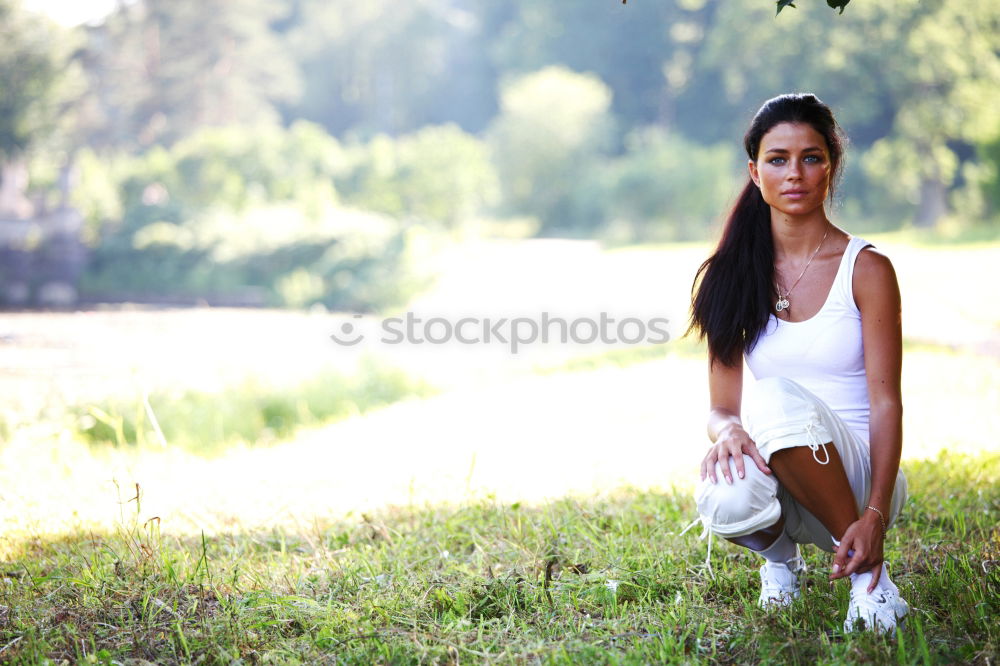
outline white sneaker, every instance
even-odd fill
[[[766,610],[787,606],[800,596],[798,575],[806,571],[805,561],[800,557],[795,557],[784,563],[767,561],[761,566],[760,571],[762,585],[758,603],[759,607]]]
[[[887,579],[884,581],[880,580],[879,586],[869,594],[867,588],[871,580],[871,574],[852,575],[852,586],[849,606],[843,630],[849,632],[856,630],[869,630],[879,633],[892,632],[900,621],[909,611],[909,604],[900,596],[897,586]],[[887,576],[884,570],[882,575]]]

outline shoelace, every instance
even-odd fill
[[[801,555],[796,555],[783,563],[791,573],[797,576],[803,573],[808,569],[805,562]]]
[[[785,562],[785,563],[789,570],[797,576],[803,573],[808,569],[805,562],[801,555],[797,555]]]

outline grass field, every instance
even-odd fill
[[[0,662],[25,663],[889,663],[996,663],[1000,653],[1000,530],[1000,315],[989,292],[1000,272],[1000,245],[925,247],[888,237],[877,242],[894,258],[904,295],[904,461],[913,498],[886,544],[895,579],[914,611],[895,637],[843,635],[848,586],[826,583],[827,555],[807,550],[807,591],[791,610],[769,615],[754,608],[759,582],[753,555],[715,540],[712,580],[702,567],[707,544],[683,529],[695,516],[688,489],[704,445],[705,375],[703,348],[691,340],[672,340],[661,347],[526,348],[519,356],[483,348],[390,349],[379,355],[330,349],[328,334],[341,321],[336,314],[202,310],[0,315],[0,529]],[[603,306],[653,314],[666,307],[676,330],[689,276],[704,247],[626,248],[600,253],[592,244],[547,242],[474,248],[455,256],[438,289],[414,305],[429,311],[532,314],[554,305],[578,314]],[[936,278],[943,270],[970,287],[957,296]]]
[[[804,594],[790,609],[768,614],[753,607],[758,589],[756,556],[727,544],[714,547],[714,581],[701,568],[705,544],[680,530],[694,513],[689,497],[633,490],[602,497],[569,498],[537,507],[486,501],[453,508],[391,508],[295,533],[282,530],[182,539],[161,534],[156,521],[139,523],[141,497],[123,503],[123,519],[116,534],[71,534],[55,539],[25,539],[12,543],[0,594],[0,658],[13,663],[285,663],[598,663],[995,663],[1000,647],[1000,455],[942,458],[905,466],[912,486],[919,490],[886,543],[896,582],[912,607],[908,622],[891,637],[842,633],[848,587],[826,582],[828,557],[813,550],[805,554],[810,568]]]

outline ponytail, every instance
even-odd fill
[[[731,211],[716,250],[699,268],[692,285],[692,311],[691,322],[685,334],[698,328],[700,340],[707,337],[710,358],[733,368],[741,363],[744,351],[750,348],[765,328],[776,293],[773,283],[773,265],[774,253],[769,205],[763,200],[759,189],[752,180],[748,180]]]

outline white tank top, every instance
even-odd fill
[[[788,322],[771,314],[764,332],[750,351],[745,354],[747,365],[756,379],[777,376],[785,377],[797,382],[821,399],[865,442],[869,441],[869,419],[870,407],[864,361],[860,312],[853,297],[852,283],[855,261],[860,251],[871,243],[852,235],[844,252],[833,284],[825,302],[818,313],[811,318],[800,322]]]

